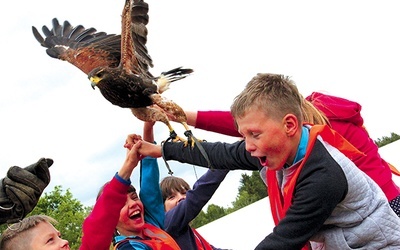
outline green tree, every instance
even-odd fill
[[[225,209],[222,207],[214,204],[210,204],[207,208],[207,218],[209,222],[220,218],[226,215],[226,209]]]
[[[226,215],[227,213],[226,209],[217,205],[213,204],[210,204],[207,208],[207,212],[201,211],[196,218],[192,221],[190,225],[194,228],[197,228],[209,223]]]
[[[195,219],[192,220],[190,224],[191,227],[196,228],[200,227],[208,223],[208,221],[206,217],[206,213],[202,210],[195,218]]]
[[[238,191],[239,191],[235,201],[232,202],[233,208],[228,211],[232,212],[251,204],[263,198],[267,197],[268,194],[266,186],[260,177],[259,172],[253,171],[251,175],[245,174],[247,173],[242,174],[242,177],[240,181],[240,185]]]
[[[390,143],[400,139],[400,135],[396,135],[398,134],[392,132],[390,136],[391,137],[385,136],[381,137],[383,138],[378,138],[375,142],[378,146],[379,147],[385,146],[386,145]]]

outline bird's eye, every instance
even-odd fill
[[[104,74],[104,72],[102,71],[99,72],[95,75],[100,78],[102,78]]]

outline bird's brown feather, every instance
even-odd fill
[[[117,67],[120,61],[121,52],[120,51],[121,35],[107,34],[104,32],[98,32],[93,28],[86,29],[81,25],[74,28],[67,20],[61,26],[55,17],[52,22],[53,26],[51,30],[46,26],[42,26],[42,31],[45,36],[44,39],[35,27],[31,28],[36,39],[42,46],[47,48],[46,51],[48,55],[54,58],[67,61],[75,66],[87,74],[95,68],[98,67]]]
[[[125,0],[125,4],[122,12],[121,35],[110,34],[99,32],[94,28],[85,28],[81,25],[74,27],[66,20],[61,26],[57,19],[53,19],[51,31],[48,27],[43,26],[42,30],[44,37],[40,34],[36,28],[31,28],[36,39],[46,50],[47,54],[52,57],[69,62],[85,73],[92,81],[92,87],[97,86],[105,98],[114,105],[125,108],[130,108],[137,118],[146,121],[161,121],[167,125],[171,134],[175,134],[168,118],[169,113],[188,130],[185,113],[181,107],[172,101],[161,96],[161,92],[168,88],[169,83],[182,79],[191,74],[193,70],[179,67],[168,71],[155,78],[149,71],[149,67],[153,67],[153,63],[146,46],[148,31],[146,27],[149,20],[148,12],[149,8],[147,3],[142,0]],[[159,92],[159,85],[166,83]]]

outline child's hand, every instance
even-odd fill
[[[140,141],[142,141],[142,137],[140,135],[134,134],[129,134],[125,142],[124,147],[128,149],[129,150],[131,149],[133,145]]]
[[[118,172],[119,176],[124,179],[129,180],[130,177],[134,168],[138,165],[139,161],[144,157],[138,153],[138,149],[141,147],[142,141],[140,140],[135,143],[135,144],[128,146],[129,148],[127,152],[126,158],[121,168]]]
[[[138,141],[129,149],[128,149],[126,157],[126,162],[130,162],[128,163],[136,166],[140,160],[144,158],[145,157],[140,154],[139,153],[139,148],[141,147],[142,143],[141,139],[140,141]]]
[[[146,141],[142,141],[140,148],[138,148],[139,155],[140,154],[144,156],[149,156],[155,158],[161,157],[161,146],[153,143],[150,143]]]
[[[141,143],[140,147],[137,148],[137,152],[142,160],[145,156],[149,156],[155,158],[161,157],[161,146],[150,143],[146,141],[143,141],[141,136],[136,134],[129,134],[125,142],[124,147],[128,149],[128,154],[134,145],[140,142]]]

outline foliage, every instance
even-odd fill
[[[239,191],[236,201],[232,202],[233,208],[229,211],[231,212],[235,211],[261,199],[267,197],[268,193],[267,194],[267,189],[265,185],[260,176],[259,172],[253,171],[250,176],[246,174],[242,174],[242,177],[240,181],[241,184],[238,191]]]
[[[193,228],[197,228],[202,226],[208,223],[208,221],[206,217],[206,213],[202,210],[196,217],[196,218],[191,221],[190,226]]]
[[[391,137],[385,136],[381,137],[383,138],[378,138],[375,142],[378,146],[379,147],[385,146],[386,145],[390,143],[400,139],[400,135],[396,135],[398,134],[392,132],[390,136]]]
[[[62,238],[68,240],[71,249],[78,249],[81,243],[82,225],[84,219],[92,209],[89,207],[84,207],[80,201],[74,198],[69,189],[66,190],[64,194],[61,186],[55,186],[53,191],[49,193],[44,193],[31,213],[26,216],[41,214],[44,214],[54,218],[59,222],[54,226],[61,232]],[[6,228],[2,228],[3,231]]]
[[[207,212],[201,211],[197,217],[191,222],[191,226],[194,228],[197,228],[202,226],[208,223],[224,216],[228,213],[227,212],[224,208],[214,204],[212,204],[207,207]]]
[[[0,232],[2,232],[6,229],[8,225],[7,224],[3,224],[1,225],[0,226]]]

